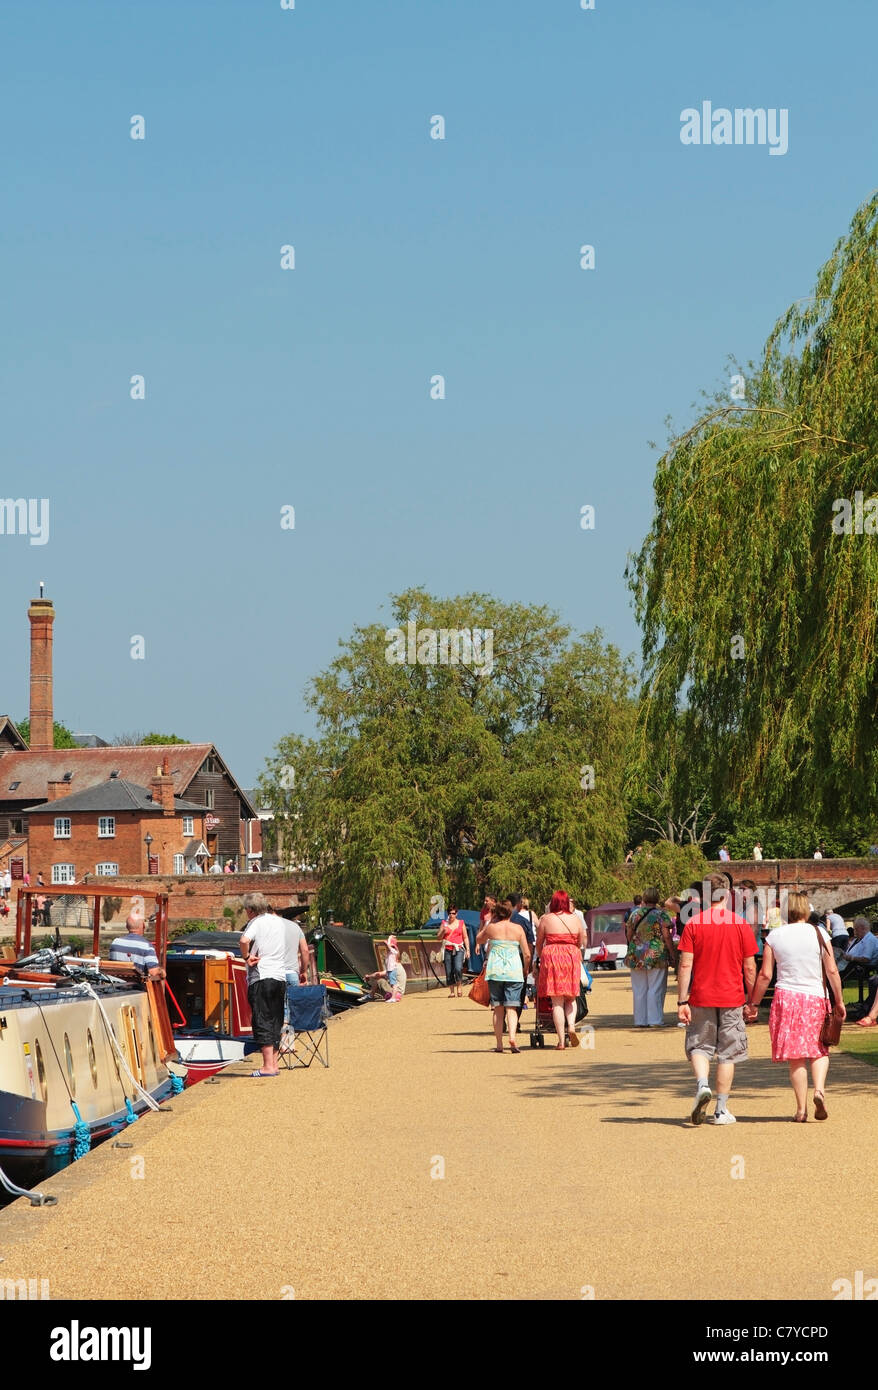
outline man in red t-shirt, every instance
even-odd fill
[[[714,874],[705,880],[703,901],[713,904],[685,923],[679,947],[678,982],[678,1017],[686,1026],[685,1048],[698,1084],[691,1118],[694,1125],[702,1125],[712,1094],[709,1082],[710,1060],[716,1056],[716,1104],[713,1119],[715,1124],[732,1124],[736,1120],[726,1107],[733,1080],[735,1061],[747,1058],[748,1046],[742,1007],[755,982],[757,943],[749,924],[730,910],[729,882],[724,874]]]

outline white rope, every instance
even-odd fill
[[[88,982],[81,981],[83,988],[96,1002],[103,1018],[108,1037],[117,1054],[128,1077],[135,1090],[143,1099],[149,1108],[157,1112],[161,1109],[159,1104],[140,1084],[133,1075],[112,1028],[100,998]]]

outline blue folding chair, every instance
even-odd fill
[[[289,1011],[289,1024],[283,1031],[278,1061],[288,1069],[299,1067],[309,1067],[316,1058],[324,1067],[329,1068],[328,1030],[327,1025],[330,1014],[327,1002],[327,993],[325,985],[313,985],[301,986],[291,985],[286,988]]]

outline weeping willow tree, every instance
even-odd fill
[[[812,297],[796,302],[777,323],[738,405],[716,397],[693,426],[671,442],[656,467],[654,523],[638,555],[630,558],[627,572],[643,634],[644,683],[638,742],[640,767],[711,785],[711,794],[729,804],[779,811],[805,805],[833,821],[874,804],[878,775],[876,614],[878,610],[878,533],[868,502],[878,487],[878,194],[857,211],[849,231],[820,271]]]

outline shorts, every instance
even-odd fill
[[[520,1008],[522,1003],[522,997],[523,981],[514,981],[492,980],[488,981],[491,1007]]]
[[[720,1062],[738,1061],[748,1057],[748,1042],[742,1006],[731,1008],[699,1007],[690,1006],[692,1021],[687,1027],[685,1041],[685,1050],[688,1057],[695,1052],[716,1058]]]
[[[395,968],[387,972],[387,983],[393,988],[397,986],[398,978],[397,969]]]
[[[284,1009],[287,985],[285,980],[265,979],[257,980],[249,986],[248,995],[252,1019],[252,1035],[254,1044],[258,1047],[272,1046],[278,1049],[284,1021]]]

